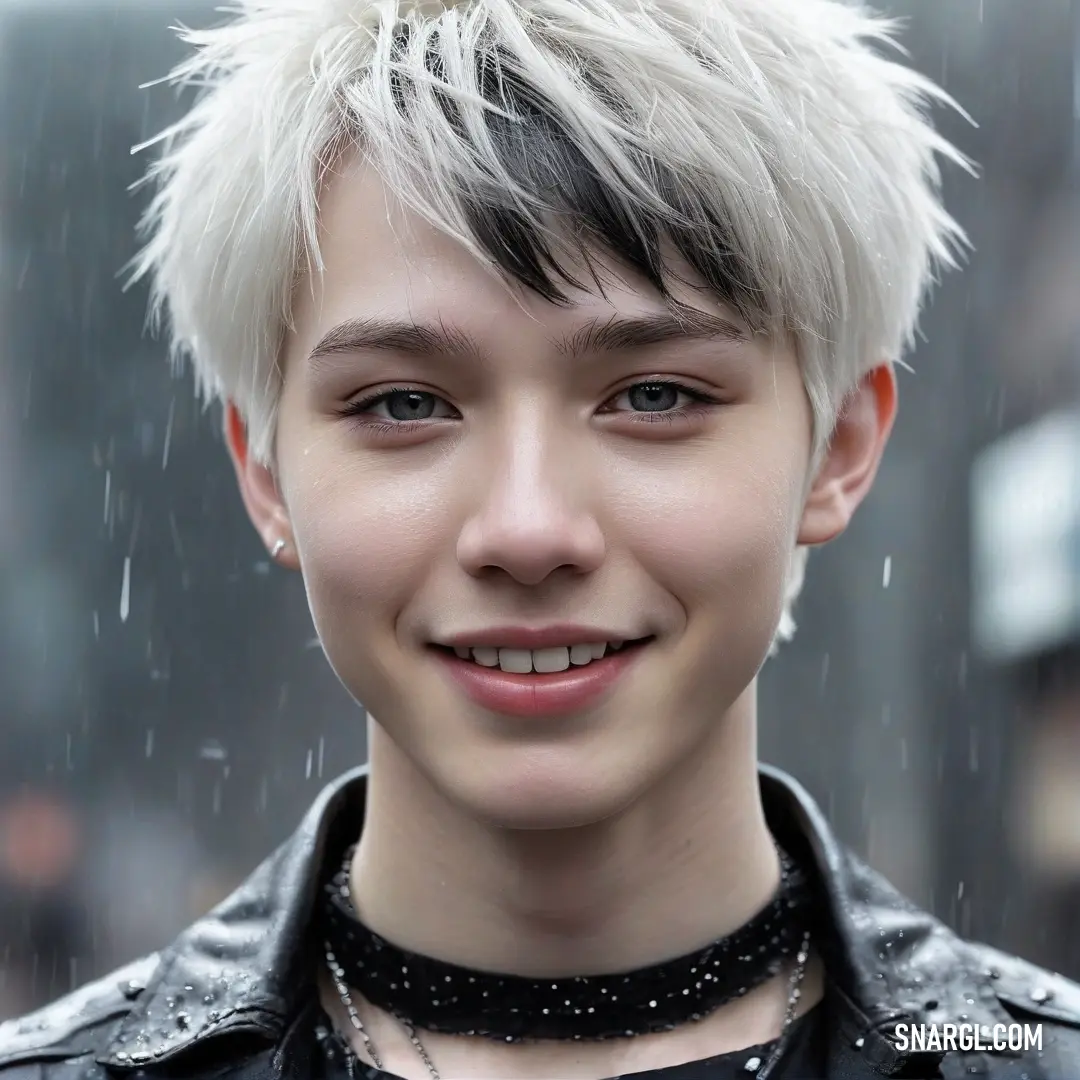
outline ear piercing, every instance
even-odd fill
[[[286,541],[279,537],[274,544],[271,551],[271,558],[277,559],[287,546]]]

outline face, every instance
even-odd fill
[[[274,474],[246,460],[240,433],[231,440],[249,510],[269,544],[284,534],[303,574],[316,629],[336,674],[422,775],[449,800],[489,822],[524,828],[585,824],[613,813],[717,743],[729,710],[753,682],[777,627],[789,554],[808,526],[811,413],[793,350],[750,334],[733,313],[687,285],[676,296],[694,312],[677,337],[662,322],[669,309],[647,284],[599,256],[605,292],[573,290],[565,308],[493,279],[464,249],[397,204],[372,173],[355,168],[335,178],[320,205],[325,274],[300,286],[285,355]],[[640,641],[585,664],[587,644]],[[565,671],[507,674],[524,663]],[[459,658],[450,646],[487,648]],[[572,277],[588,282],[587,270],[571,265]]]

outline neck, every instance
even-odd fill
[[[535,977],[557,977],[627,971],[683,955],[735,930],[765,905],[779,883],[779,862],[762,811],[757,773],[753,688],[715,728],[710,742],[619,813],[593,824],[572,829],[530,830],[496,828],[474,819],[437,791],[375,723],[369,737],[371,767],[363,832],[352,866],[351,887],[358,914],[374,931],[408,950],[479,970]]]

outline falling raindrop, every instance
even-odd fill
[[[123,566],[123,573],[120,604],[120,618],[122,623],[126,623],[129,614],[130,598],[130,574],[131,560],[130,556],[125,556]]]
[[[220,740],[214,739],[207,739],[201,745],[199,751],[199,755],[203,760],[225,761],[227,757],[227,750]]]
[[[161,467],[163,471],[167,468],[169,457],[173,427],[175,404],[175,399],[170,401],[165,432]]]

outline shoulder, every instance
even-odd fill
[[[991,990],[999,1008],[1000,1022],[1021,1027],[1006,1030],[1005,1038],[1032,1039],[1029,1044],[1008,1054],[987,1056],[990,1077],[1012,1077],[1018,1061],[1034,1067],[1031,1075],[1049,1080],[1073,1080],[1080,1075],[1080,984],[1018,957],[980,943],[962,942],[969,961],[968,968],[979,980],[971,989],[985,997]]]
[[[1016,1013],[1029,1013],[1049,1021],[1059,1021],[1064,1024],[1080,1027],[1080,983],[989,946],[968,942],[968,946],[985,965],[1000,1000]]]
[[[158,953],[129,964],[67,995],[31,1014],[0,1023],[0,1080],[16,1080],[76,1076],[88,1078],[94,1074],[87,1071],[95,1056],[105,1049],[117,1025],[127,1014],[146,986],[158,965]],[[70,1071],[77,1063],[78,1071]]]

